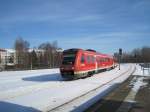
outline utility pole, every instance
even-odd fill
[[[31,71],[33,68],[32,57],[32,53],[31,51],[30,58],[30,63],[31,67],[30,65],[31,69],[30,67]]]
[[[119,50],[119,69],[120,71],[120,66],[122,53],[122,49],[120,47]]]
[[[136,54],[134,55],[136,66],[137,64],[137,55]]]

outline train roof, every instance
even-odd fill
[[[85,50],[87,51],[96,52],[96,50],[90,49]]]
[[[98,56],[98,55],[102,57],[106,57],[113,58],[113,56],[106,54],[102,54],[104,53],[97,52],[94,50],[90,50],[92,49],[88,50],[84,50],[84,51],[93,53]]]
[[[75,48],[70,48],[72,49],[67,49],[62,52],[70,52],[68,51],[73,52],[78,52],[76,51],[81,50],[83,49]]]
[[[86,50],[78,48],[70,48],[72,49],[68,49],[63,51],[64,53],[69,52],[76,52],[80,50],[86,52],[92,53],[98,56],[98,55],[103,57],[107,57],[112,58],[114,57],[110,55],[97,52],[95,50],[91,49],[86,49]]]

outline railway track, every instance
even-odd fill
[[[120,79],[119,78],[128,74],[130,74],[130,75],[134,73],[136,69],[135,66],[131,65],[130,66],[126,71],[125,71],[119,75],[120,76],[114,77],[114,78],[99,86],[81,95],[76,97],[69,101],[65,103],[51,109],[50,108],[48,112],[59,112],[59,111],[63,112],[64,109],[67,109],[67,111],[71,111],[73,112],[75,110],[80,111],[84,111],[87,107],[84,106],[83,103],[86,103],[84,102],[86,97],[90,97],[90,100],[93,96],[91,97],[92,94],[97,95],[102,88],[103,90],[103,87],[108,86],[110,86],[111,82],[115,81],[116,79]],[[75,103],[80,101],[82,101],[81,105],[82,105],[82,107],[79,105],[78,105]],[[113,88],[109,90],[108,93],[112,90],[118,86],[113,86],[115,87],[111,87]],[[104,95],[105,94],[101,94],[100,96],[99,94],[99,99],[103,97]],[[92,104],[89,104],[90,107]]]

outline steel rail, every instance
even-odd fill
[[[72,99],[67,102],[64,103],[49,110],[47,111],[49,112],[54,111],[72,102],[90,93],[97,90],[98,89],[99,89],[111,82],[121,77],[122,76],[123,76],[131,70],[132,70],[132,66],[134,65],[130,65],[131,66],[127,69],[128,70],[122,73],[118,76],[103,84],[85,93]],[[135,65],[134,68],[132,72],[131,71],[131,75],[135,72],[136,68]]]

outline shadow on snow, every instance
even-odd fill
[[[40,82],[53,81],[62,81],[63,79],[59,73],[55,73],[57,74],[51,74],[41,75],[29,77],[22,78],[22,80],[27,81],[35,81]]]
[[[0,112],[40,112],[42,111],[32,108],[33,107],[28,107],[20,105],[7,102],[1,101],[0,102]]]

